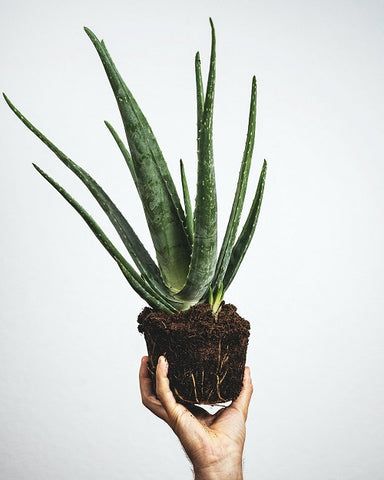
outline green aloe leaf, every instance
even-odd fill
[[[70,196],[66,190],[57,183],[40,168],[37,165],[33,164],[36,170],[54,187],[83,218],[97,238],[117,263],[128,281],[132,287],[150,306],[167,311],[169,314],[177,310],[172,305],[168,304],[161,298],[157,294],[133,268],[120,253],[93,219],[79,203]]]
[[[223,300],[224,291],[223,290],[223,284],[220,284],[218,288],[217,292],[214,296],[213,294],[211,286],[209,292],[212,292],[212,298],[210,295],[210,303],[212,310],[213,314],[217,314],[221,308],[221,307]]]
[[[185,208],[186,222],[188,233],[192,244],[193,234],[193,216],[189,191],[188,185],[185,173],[184,165],[182,160],[180,158],[180,167],[181,179],[183,191],[184,202]]]
[[[216,268],[215,275],[213,283],[214,291],[216,291],[222,282],[230,260],[233,247],[235,240],[243,206],[246,191],[255,139],[256,115],[257,87],[256,80],[257,78],[253,77],[248,125],[245,148],[241,166],[239,173],[236,191],[228,223],[217,263]]]
[[[261,206],[263,196],[267,167],[267,162],[264,160],[255,195],[246,221],[233,249],[229,264],[223,280],[224,290],[225,292],[234,278],[243,259],[251,241],[256,227]]]
[[[167,293],[162,281],[158,267],[154,262],[130,225],[110,198],[105,192],[91,176],[62,152],[19,111],[4,94],[5,100],[16,115],[68,168],[84,183],[107,215],[126,247],[136,265],[142,274],[154,288],[164,295]]]
[[[195,70],[196,86],[197,108],[197,126],[199,130],[202,118],[204,109],[204,90],[202,78],[200,54],[197,51],[195,58]]]
[[[198,159],[197,190],[194,214],[194,239],[191,258],[190,268],[186,285],[176,297],[195,303],[199,301],[208,288],[213,276],[216,262],[217,242],[217,204],[213,155],[212,134],[213,114],[215,79],[216,53],[216,45],[215,32],[212,20],[210,18],[212,40],[209,72],[203,113],[198,132]]]
[[[123,155],[131,174],[135,184],[137,187],[137,180],[133,162],[130,154],[124,143],[119,136],[113,127],[109,122],[105,121],[105,124],[112,135],[118,146],[120,150]]]
[[[179,291],[185,283],[189,266],[191,248],[186,230],[184,213],[176,189],[161,151],[146,119],[116,68],[103,42],[98,40],[91,30],[84,28],[94,45],[105,69],[117,102],[123,122],[134,166],[139,194],[142,201],[153,243],[155,248],[159,266],[164,282],[174,292]]]

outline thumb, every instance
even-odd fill
[[[170,388],[169,380],[167,375],[168,373],[168,362],[164,356],[160,356],[158,360],[156,371],[156,392],[157,396],[163,407],[166,411],[168,416],[168,423],[174,430],[176,426],[181,415],[183,415],[187,410],[184,406],[176,402],[175,398]]]

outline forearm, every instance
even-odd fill
[[[194,463],[194,480],[243,480],[242,456],[236,456],[236,458],[232,458],[229,456],[225,458],[213,465],[199,464]]]

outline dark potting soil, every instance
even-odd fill
[[[175,396],[178,401],[185,404],[214,404],[234,400],[239,395],[242,385],[250,327],[250,323],[238,315],[236,307],[230,304],[224,304],[216,319],[209,304],[198,304],[185,311],[171,314],[145,307],[138,317],[139,332],[144,333],[147,346],[149,359],[148,366],[155,387],[155,371],[159,356],[163,355],[168,359],[170,386]]]

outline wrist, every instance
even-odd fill
[[[198,467],[194,466],[194,480],[243,480],[243,473],[242,464],[241,460],[238,462],[226,462],[224,461],[219,465],[203,467]]]

